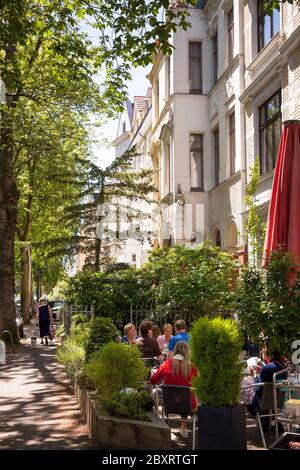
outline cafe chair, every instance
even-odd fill
[[[193,431],[192,438],[192,450],[196,449],[195,448],[196,424],[196,415],[197,414],[193,413],[192,407],[191,392],[190,387],[184,386],[161,384],[162,394],[162,417],[168,425],[168,421],[188,422],[192,422],[192,427]]]

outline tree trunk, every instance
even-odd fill
[[[17,339],[16,319],[14,301],[15,288],[14,257],[14,244],[16,231],[17,211],[17,206],[19,197],[13,172],[13,144],[12,125],[10,117],[10,110],[3,106],[0,119],[0,331],[9,330],[12,332],[14,338]]]
[[[29,246],[23,245],[21,248],[21,307],[23,315],[24,323],[29,325],[30,321],[30,317],[31,295],[31,261],[30,250]]]

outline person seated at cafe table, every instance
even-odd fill
[[[137,333],[135,325],[133,323],[129,323],[125,325],[124,330],[124,335],[121,340],[122,343],[125,343],[130,345],[132,344],[136,344],[138,337],[137,338]]]
[[[152,338],[158,340],[158,338],[161,334],[160,329],[158,325],[153,325],[152,330]]]
[[[176,335],[171,338],[169,342],[169,359],[173,354],[173,353],[176,343],[180,341],[183,341],[187,343],[189,342],[189,335],[186,331],[187,328],[185,320],[181,319],[175,321],[174,327],[176,334]]]
[[[287,367],[286,360],[281,354],[278,349],[274,348],[270,353],[271,358],[269,362],[262,367],[258,376],[254,378],[253,383],[269,383],[273,382],[273,375],[277,372],[284,370]],[[263,386],[257,386],[253,398],[252,403],[246,407],[250,414],[255,417],[258,412],[260,408],[261,399],[263,391]],[[264,431],[268,431],[270,422],[269,417],[262,417],[261,420],[262,426]],[[287,378],[287,373],[284,373],[278,377],[278,380],[283,380]],[[282,429],[282,425],[278,427]],[[269,353],[266,354],[269,355]]]
[[[152,338],[152,330],[153,326],[152,322],[147,320],[143,320],[140,326],[140,331],[142,339],[142,344],[140,344],[141,353],[143,358],[152,358],[157,357],[160,361],[164,357],[162,356],[160,348],[156,339]]]
[[[162,352],[167,351],[169,346],[169,342],[172,337],[173,328],[171,324],[164,324],[163,327],[163,335],[158,336],[157,340],[159,345]]]
[[[172,385],[186,386],[191,387],[192,383],[192,378],[198,375],[197,369],[193,366],[189,360],[189,347],[187,343],[183,341],[179,341],[175,346],[173,356],[165,361],[150,378],[150,384],[155,385],[161,383]],[[182,422],[180,431],[183,438],[188,438],[188,433],[186,422]],[[192,405],[192,409],[195,410],[197,406],[196,398],[194,394],[191,395]]]

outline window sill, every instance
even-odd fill
[[[190,191],[193,192],[205,192],[204,189],[198,188],[191,188]]]
[[[272,178],[273,178],[275,169],[273,169],[267,173],[262,174],[259,179],[258,184],[260,184]]]

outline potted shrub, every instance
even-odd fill
[[[116,343],[110,343],[103,346],[100,351],[96,352],[84,368],[84,373],[92,383],[99,394],[92,400],[93,418],[89,420],[96,423],[92,425],[94,437],[100,446],[112,448],[135,449],[169,449],[171,445],[171,430],[152,410],[153,406],[148,392],[144,390],[146,369],[137,347]]]
[[[230,319],[217,318],[213,319],[204,317],[199,319],[194,323],[191,333],[191,359],[199,371],[199,376],[194,379],[193,385],[200,404],[198,408],[198,437],[199,449],[236,449],[242,450],[246,449],[246,429],[245,406],[239,403],[242,369],[241,365],[238,361],[242,345],[242,340],[236,322]]]

